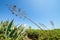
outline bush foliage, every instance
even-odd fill
[[[44,31],[40,30],[31,29],[27,29],[26,31],[29,38],[31,38],[33,40],[60,40],[60,29],[48,30],[42,30]]]
[[[23,33],[24,27],[20,26],[19,27],[15,27],[13,23],[13,19],[10,23],[9,21],[3,22],[4,21],[0,22],[0,40],[23,40],[24,37],[25,39],[25,35],[26,35],[24,31]]]

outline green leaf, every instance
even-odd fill
[[[9,31],[12,26],[14,20],[13,19],[7,27],[6,30],[5,34],[6,33],[7,36],[9,32]]]

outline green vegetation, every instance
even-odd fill
[[[28,30],[26,31],[29,38],[31,38],[33,40],[60,40],[60,29],[48,30],[42,30],[44,31],[40,30],[30,29],[26,29]]]
[[[26,35],[29,39],[36,40],[60,40],[60,29],[48,30],[44,30],[32,29],[31,28],[24,30],[24,26],[23,28],[21,25],[18,27],[14,25],[13,20],[11,22],[7,21],[3,21],[5,22],[1,21],[0,24],[0,40],[25,40],[26,39]]]
[[[24,27],[20,26],[18,28],[14,26],[13,21],[13,19],[9,24],[9,21],[3,22],[0,23],[0,40],[23,40],[24,37],[25,39],[26,34],[24,31],[23,33]]]

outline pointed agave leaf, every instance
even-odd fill
[[[14,20],[12,20],[9,25],[8,24],[7,30],[11,30],[10,29],[12,26]]]
[[[24,27],[20,26],[19,25],[18,30],[16,40],[19,39],[17,40],[22,40],[26,35],[26,33],[24,31]]]
[[[13,36],[16,30],[16,28],[13,30],[12,31],[9,35],[11,38]]]
[[[12,20],[6,29],[6,34],[7,36],[8,32],[12,26],[13,22],[13,20]]]
[[[19,27],[18,28],[18,35],[22,33],[24,29],[25,28],[21,26]]]
[[[17,36],[17,31],[15,31],[13,35],[13,38],[17,38],[18,34]]]

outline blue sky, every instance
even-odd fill
[[[23,12],[24,11],[25,11],[27,16],[28,16],[34,21],[38,23],[42,23],[46,25],[48,28],[52,29],[54,27],[51,27],[50,23],[51,19],[54,23],[55,24],[55,28],[60,28],[60,0],[11,0],[7,1],[9,0],[2,1],[4,0],[0,0],[0,20],[10,20],[10,22],[13,18],[14,19],[14,23],[17,24],[24,24],[22,23],[29,25],[30,26],[31,24],[32,28],[38,28],[36,26],[31,23],[31,22],[26,19],[21,19],[17,17],[16,16],[11,14],[11,13],[5,5],[4,3],[7,3],[12,6],[15,4],[17,5],[17,8],[21,8]]]

